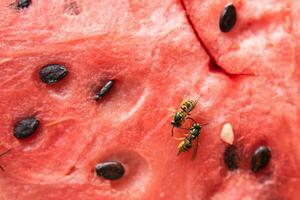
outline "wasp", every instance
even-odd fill
[[[1,157],[7,154],[11,149],[8,149],[8,150],[0,154],[0,158]],[[0,169],[4,172],[5,171],[3,167],[0,165]]]
[[[183,152],[185,152],[192,148],[193,144],[193,141],[195,144],[194,152],[192,158],[193,159],[194,159],[196,155],[198,147],[198,142],[199,136],[201,132],[203,126],[208,124],[207,123],[201,125],[198,123],[194,122],[191,128],[190,128],[188,133],[187,133],[185,138],[181,138],[183,139],[179,144],[177,148],[178,148],[178,152],[177,155],[178,155]]]
[[[200,124],[196,123],[194,123],[190,129],[189,133],[186,136],[179,144],[177,148],[178,148],[178,152],[177,155],[178,155],[183,152],[185,152],[192,148],[193,144],[194,141],[195,143],[195,147],[193,153],[192,159],[194,159],[196,155],[198,147],[198,139],[201,132],[202,126]]]
[[[173,119],[171,123],[172,127],[173,125],[172,132],[172,137],[173,135],[173,131],[174,127],[179,128],[180,128],[186,119],[192,119],[187,116],[191,114],[190,113],[195,107],[198,101],[199,100],[184,100],[181,104],[180,109],[174,114]]]

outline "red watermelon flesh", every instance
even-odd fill
[[[294,55],[290,53],[293,51],[293,40],[290,33],[291,25],[290,21],[291,5],[291,1],[273,0],[263,0],[258,2],[237,0],[233,1],[215,0],[183,0],[189,18],[198,35],[202,39],[203,43],[217,63],[227,72],[231,74],[252,74],[259,75],[266,74],[282,76],[282,73],[286,74],[286,72],[294,70],[294,65],[284,62],[287,60],[291,62]],[[233,3],[238,11],[237,16],[238,20],[234,28],[228,33],[222,33],[219,29],[218,25],[219,21],[220,13],[229,2]],[[280,70],[277,66],[282,66],[284,63],[285,67]],[[282,56],[284,59],[280,59]]]
[[[297,13],[288,1],[235,1],[239,19],[232,31],[226,34],[218,30],[219,15],[227,1],[149,1],[145,0],[123,1],[59,1],[33,1],[31,6],[22,10],[13,9],[9,0],[2,0],[0,4],[1,36],[0,67],[1,87],[0,106],[1,149],[13,149],[8,154],[0,158],[0,163],[6,170],[0,174],[0,199],[44,199],[238,199],[296,199],[299,195],[299,176],[300,152],[298,132],[300,126],[299,95],[299,77],[296,53],[298,23],[293,23]],[[201,123],[209,122],[200,135],[197,158],[191,162],[191,151],[176,157],[178,141],[171,138],[170,113],[167,109],[177,107],[185,97],[201,96],[193,114],[193,118]],[[235,129],[235,141],[240,159],[240,168],[230,173],[223,162],[224,143],[219,138],[221,126],[229,121]],[[110,181],[97,177],[94,170],[95,164],[106,160],[117,160],[123,163],[126,169],[125,176],[118,181]],[[61,63],[68,67],[70,75],[56,84],[47,86],[38,79],[39,68],[50,63]],[[17,140],[12,133],[13,126],[19,119],[34,114],[40,121],[40,126],[33,136],[24,140]],[[268,145],[272,151],[272,159],[267,167],[256,174],[250,171],[251,154],[260,145]],[[97,103],[92,99],[95,89],[110,79],[115,79],[116,83],[108,95]],[[214,70],[209,66],[211,56],[227,73]]]
[[[297,69],[296,67],[297,77],[299,77],[300,75],[300,68],[299,70],[300,62],[300,18],[299,14],[300,10],[300,2],[298,1],[293,1],[291,13],[292,31],[293,35],[294,43],[296,46],[296,50],[295,48],[296,57]]]

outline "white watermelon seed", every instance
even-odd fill
[[[234,134],[232,126],[230,123],[225,123],[222,128],[220,138],[221,136],[221,138],[224,142],[232,145],[234,140]]]

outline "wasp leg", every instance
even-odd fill
[[[176,128],[186,130],[190,130],[190,129],[179,127],[177,127],[173,126],[172,131],[171,137],[172,136],[173,138],[174,132],[174,130],[173,132],[174,128]]]
[[[171,134],[172,138],[174,134],[173,129],[174,131],[174,125],[172,128]]]
[[[172,112],[176,112],[176,110],[172,108],[167,108],[167,110]]]
[[[191,129],[179,127],[176,127],[176,128],[184,130],[189,130]],[[173,138],[174,132],[175,131],[173,131],[175,127],[176,126],[173,126],[172,131],[171,137],[172,136]]]
[[[209,124],[210,123],[203,123],[205,124],[200,124],[201,126],[205,126]]]

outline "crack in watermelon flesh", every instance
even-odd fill
[[[0,158],[0,164],[6,171],[0,173],[0,200],[118,199],[164,199],[168,200],[185,199],[239,200],[244,199],[262,200],[279,199],[298,199],[300,194],[300,148],[299,144],[300,114],[300,54],[300,30],[299,17],[300,5],[298,1],[270,0],[253,1],[233,0],[237,13],[237,22],[230,32],[224,33],[219,30],[219,17],[228,0],[121,0],[117,1],[71,0],[34,0],[28,8],[16,9],[11,6],[12,0],[0,0],[0,7],[0,68],[0,91],[0,128],[1,152],[11,149],[9,153]],[[176,109],[184,98],[200,97],[192,117],[199,123],[209,123],[200,134],[198,151],[195,160],[191,161],[192,150],[176,157],[178,141],[171,137],[171,117],[168,108]],[[227,122],[232,124],[235,134],[234,144],[239,157],[239,167],[231,172],[225,165],[223,155],[226,145],[220,138],[221,127]],[[123,163],[125,170],[124,177],[114,182],[96,176],[95,165],[101,161],[115,161]],[[68,67],[68,76],[53,85],[46,85],[40,81],[38,72],[44,65],[57,63]],[[41,123],[33,136],[23,140],[17,140],[13,135],[13,126],[19,119],[35,115]],[[252,154],[258,146],[268,146],[272,152],[272,158],[267,167],[254,174],[250,168]],[[109,80],[115,80],[113,87],[106,96],[97,103],[93,98],[96,90]]]

